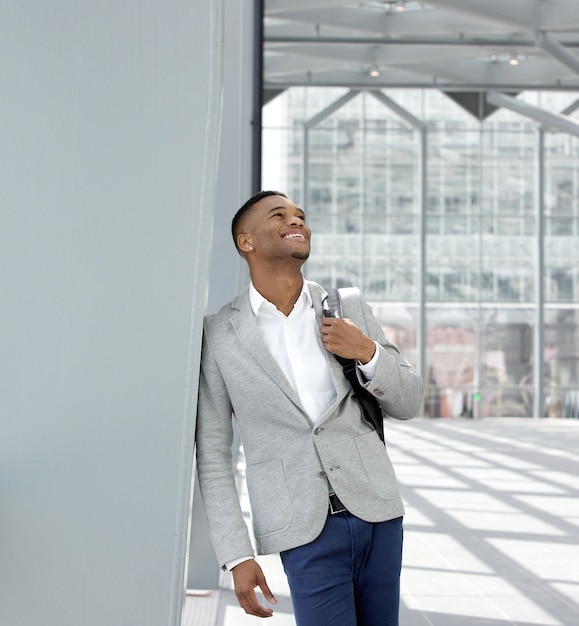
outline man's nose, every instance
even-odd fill
[[[304,221],[302,217],[298,216],[292,216],[289,221],[289,224],[293,226],[298,225],[298,226],[302,226],[304,225]]]

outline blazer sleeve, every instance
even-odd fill
[[[373,380],[367,381],[358,373],[361,382],[370,393],[375,396],[386,415],[398,419],[409,419],[415,417],[421,409],[423,397],[423,382],[421,377],[414,367],[402,356],[397,346],[386,338],[382,328],[375,318],[371,307],[363,299],[358,289],[345,289],[346,294],[343,300],[347,315],[352,314],[353,322],[361,324],[361,329],[365,331],[368,336],[379,344],[379,353],[376,372]],[[354,311],[354,301],[356,302],[358,311]]]
[[[200,489],[209,526],[212,541],[219,563],[223,568],[226,563],[241,557],[253,555],[254,553],[247,526],[244,520],[235,483],[232,449],[233,438],[232,407],[227,389],[211,350],[206,331],[204,332],[200,374],[196,434],[197,467]]]

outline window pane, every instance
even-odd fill
[[[532,384],[533,380],[532,358],[532,350],[534,311],[530,308],[495,308],[485,310],[481,334],[483,365],[481,392],[481,414],[488,416],[532,416],[533,408]]]

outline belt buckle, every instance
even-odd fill
[[[339,499],[336,494],[329,494],[329,503],[330,515],[334,515],[348,511],[344,506]]]

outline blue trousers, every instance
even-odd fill
[[[281,558],[289,583],[297,626],[398,626],[401,563],[403,538],[402,517],[385,522],[368,523],[346,512],[328,517],[325,527],[319,537],[310,543],[281,553]]]

